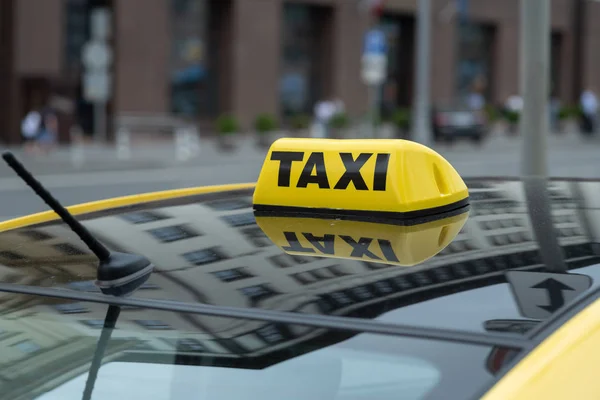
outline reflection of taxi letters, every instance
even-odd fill
[[[310,218],[303,215],[291,216],[283,216],[272,213],[267,216],[257,212],[256,222],[270,239],[288,254],[308,255],[354,259],[408,266],[422,262],[435,255],[449,244],[456,236],[466,221],[469,213],[465,211],[457,215],[441,217],[437,220],[409,226],[378,222],[354,220],[350,216],[342,219],[324,215],[319,218]]]

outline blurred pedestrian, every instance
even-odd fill
[[[596,129],[596,122],[598,110],[598,100],[595,93],[589,89],[582,93],[580,100],[582,112],[581,117],[581,127],[582,133],[589,135],[593,134]]]
[[[480,75],[476,77],[473,81],[470,86],[469,92],[466,99],[468,107],[472,110],[476,112],[481,112],[484,110],[486,102],[485,98],[483,94],[485,90],[486,84],[484,77]]]
[[[331,119],[336,113],[336,106],[335,102],[328,100],[322,100],[317,103],[314,110],[315,116],[315,124],[314,129],[317,131],[313,133],[312,137],[318,137],[325,138],[329,137],[329,126]]]
[[[478,92],[474,91],[473,91],[467,95],[467,104],[468,106],[471,110],[479,112],[483,110],[485,106],[485,100],[482,94]]]
[[[28,112],[24,118],[21,123],[21,133],[23,138],[25,151],[29,153],[35,153],[38,149],[37,141],[41,131],[42,121],[42,114],[37,110],[33,109]]]
[[[37,143],[44,152],[48,152],[53,149],[56,145],[59,129],[59,125],[57,112],[51,106],[46,106],[41,112],[41,123],[40,132],[37,139]]]

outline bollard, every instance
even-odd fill
[[[200,152],[200,146],[199,133],[197,128],[192,126],[190,126],[188,130],[188,134],[190,139],[190,151],[192,156],[197,156]]]
[[[118,128],[116,136],[116,144],[117,158],[121,160],[126,160],[131,158],[131,143],[130,134],[128,130],[124,128]]]
[[[190,144],[189,135],[186,128],[181,126],[176,128],[175,135],[175,147],[176,159],[179,161],[185,161],[190,158]]]

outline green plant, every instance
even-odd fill
[[[575,105],[567,108],[568,115],[567,118],[578,119],[583,115],[583,111],[580,105]]]
[[[333,115],[330,121],[330,126],[335,129],[341,129],[346,128],[349,124],[348,118],[346,114],[344,113],[335,113],[337,114]]]
[[[507,111],[505,115],[506,120],[510,123],[512,124],[516,124],[519,121],[520,117],[520,112],[516,111]]]
[[[297,114],[293,116],[292,116],[290,121],[290,125],[293,130],[303,130],[308,129],[308,128],[310,124],[310,118],[308,115],[304,114]]]
[[[227,114],[223,114],[218,117],[216,122],[217,132],[222,135],[231,134],[239,132],[239,124],[237,120],[234,116]]]
[[[391,121],[397,128],[404,129],[408,129],[410,125],[411,115],[409,109],[402,108],[394,111],[391,116]]]
[[[254,128],[257,133],[262,134],[266,133],[271,132],[277,129],[277,122],[274,116],[264,113],[263,114],[259,114],[256,118],[254,122]]]
[[[566,107],[561,107],[557,115],[559,120],[565,120],[571,117],[571,112],[570,107],[568,107],[564,106]]]
[[[496,122],[500,117],[500,113],[498,109],[498,108],[493,105],[489,104],[487,104],[484,109],[484,112],[488,122]]]
[[[577,119],[581,117],[582,113],[581,107],[577,105],[574,105],[570,106],[565,106],[561,107],[558,113],[558,119],[560,120],[573,119]]]

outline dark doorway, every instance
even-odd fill
[[[72,98],[74,105],[71,121],[77,123],[87,137],[91,137],[94,132],[94,105],[84,97],[84,90],[82,81],[85,70],[81,58],[82,51],[85,45],[91,38],[91,12],[97,8],[104,8],[113,9],[111,0],[68,0],[64,3],[66,8],[65,39],[65,80],[59,84],[61,94]],[[108,108],[110,114],[111,103]]]
[[[305,4],[285,3],[283,11],[280,88],[280,95],[281,109],[284,116],[289,116],[299,114],[311,114],[316,102],[330,97],[333,91],[332,84],[333,58],[332,60],[333,20],[334,15],[331,7],[314,6]]]
[[[200,115],[209,119],[217,116],[222,112],[230,111],[232,107],[233,86],[231,81],[233,60],[233,47],[235,23],[233,17],[233,4],[231,0],[212,0],[208,3],[207,12],[208,30],[205,43],[207,47],[208,57],[206,64],[208,65],[207,78],[199,87],[199,93],[201,100]]]
[[[470,21],[464,21],[458,25],[458,47],[456,75],[456,87],[459,98],[463,98],[473,92],[480,93],[488,101],[494,98],[493,65],[494,67],[494,51],[496,31],[494,26]]]
[[[18,111],[18,99],[15,103],[16,87],[14,68],[14,60],[13,56],[14,44],[14,38],[13,34],[14,30],[14,3],[16,0],[0,1],[0,143],[15,143],[19,142],[21,137],[18,127],[17,119]]]
[[[50,84],[48,80],[44,78],[34,77],[29,78],[23,78],[20,80],[21,84],[20,92],[22,97],[21,112],[20,119],[22,119],[29,111],[38,110],[47,105],[50,94]]]
[[[388,77],[382,89],[382,93],[383,117],[388,116],[398,108],[407,108],[411,106],[413,97],[415,24],[415,19],[411,16],[392,14],[384,14],[380,21],[380,28],[386,33],[388,49]]]
[[[231,66],[233,23],[232,4],[231,0],[169,0],[171,8],[171,32],[172,38],[170,68],[171,96],[171,110],[174,114],[194,119],[211,118],[215,116],[222,110],[228,109],[231,89],[231,83],[222,77],[229,77],[228,70]]]
[[[558,98],[560,98],[561,94],[561,61],[562,51],[563,35],[557,32],[553,32],[551,36],[551,46],[550,83],[550,88],[551,96]]]

